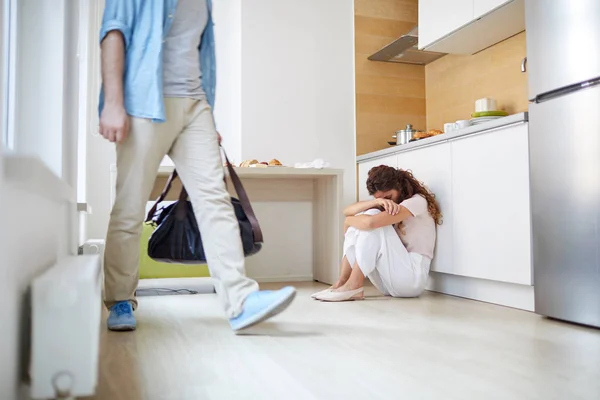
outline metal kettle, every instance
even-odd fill
[[[412,141],[413,136],[417,131],[418,130],[414,129],[412,124],[406,124],[406,129],[400,130],[396,132],[396,144],[399,145],[403,145],[409,143],[411,139]]]

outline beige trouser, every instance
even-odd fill
[[[144,118],[131,118],[131,128],[127,139],[117,145],[117,170],[116,197],[112,211],[107,235],[104,270],[105,274],[105,305],[110,308],[115,302],[128,300],[136,307],[135,291],[139,280],[140,241],[146,205],[153,187],[161,161],[167,153],[174,162],[181,180],[188,192],[201,233],[211,275],[215,282],[216,290],[230,319],[241,312],[245,296],[259,289],[257,283],[245,276],[244,257],[238,223],[225,187],[223,165],[211,108],[206,101],[182,98],[165,98],[166,123],[154,123]]]

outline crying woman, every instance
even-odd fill
[[[372,200],[359,202],[346,208],[344,253],[339,280],[330,288],[312,295],[313,298],[324,301],[336,302],[360,299],[364,298],[363,287],[365,278],[369,279],[377,289],[387,296],[400,297],[418,297],[425,289],[434,252],[436,237],[436,226],[442,223],[442,216],[434,194],[414,177],[411,172],[386,166],[379,166],[370,170],[366,184],[369,194],[373,196]]]

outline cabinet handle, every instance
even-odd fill
[[[521,66],[521,72],[524,73],[527,71],[527,57],[525,57],[522,59]]]

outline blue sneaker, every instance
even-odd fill
[[[114,331],[132,331],[136,329],[136,320],[133,314],[133,310],[131,305],[129,301],[119,301],[109,309],[110,313],[107,322],[108,329]]]
[[[295,297],[296,293],[296,289],[292,287],[286,287],[277,291],[260,291],[252,293],[245,300],[242,313],[237,317],[230,319],[230,324],[233,330],[237,331],[248,328],[254,325],[264,321],[277,315],[283,311],[291,304]]]

